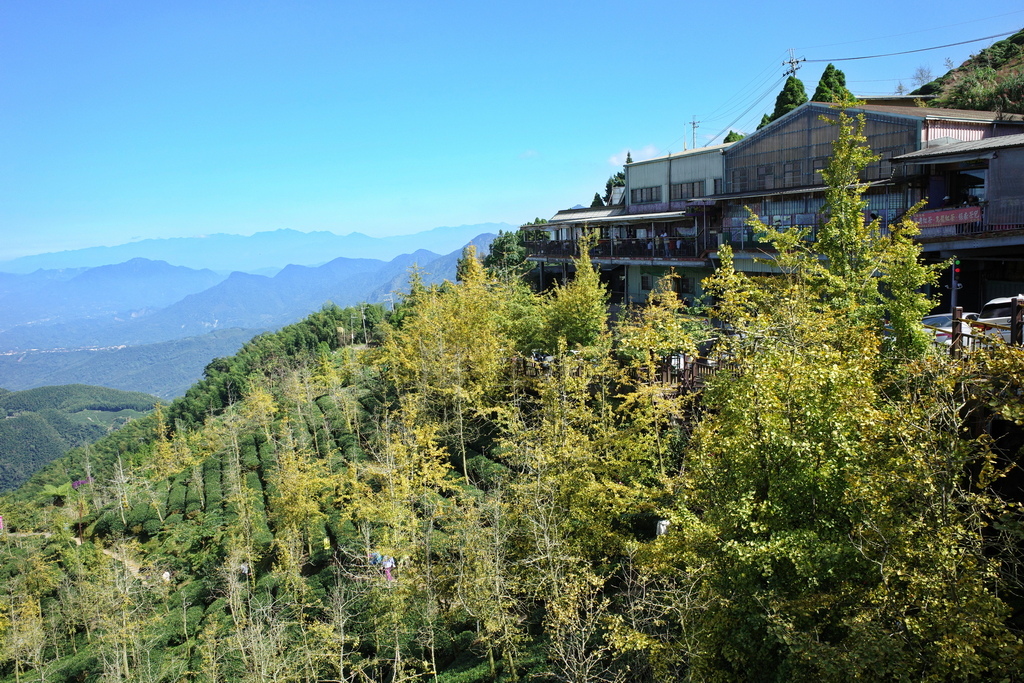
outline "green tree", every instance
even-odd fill
[[[507,232],[500,231],[491,243],[487,254],[483,260],[483,265],[491,276],[502,281],[518,280],[533,269],[533,263],[527,260],[526,240],[528,235],[528,231],[520,230]]]
[[[469,270],[479,265],[479,260],[477,256],[476,247],[472,245],[469,245],[464,248],[461,256],[457,262],[456,271],[456,279],[459,283],[465,281],[466,275]]]
[[[824,70],[811,99],[812,101],[833,103],[834,102],[845,102],[853,99],[853,95],[846,87],[846,81],[844,73],[829,63]]]
[[[550,351],[557,350],[560,338],[567,348],[590,347],[599,344],[602,340],[607,341],[607,305],[609,294],[590,258],[589,249],[596,243],[596,234],[589,232],[579,240],[580,257],[573,260],[576,271],[575,279],[563,286],[556,286],[551,298],[544,307],[545,323],[544,335]]]
[[[745,134],[730,130],[723,140],[724,143],[730,143],[738,141],[744,138]]]
[[[623,171],[620,171],[609,177],[605,186],[605,192],[603,198],[603,203],[606,205],[610,205],[612,200],[613,188],[617,187],[621,187],[625,185],[625,175]]]
[[[773,119],[766,113],[763,116],[756,129],[759,130],[771,123]]]
[[[789,76],[786,81],[776,100],[775,107],[771,116],[771,121],[775,121],[808,101],[807,95],[802,81],[795,76]]]
[[[604,206],[604,202],[601,197],[600,193],[595,192],[595,194],[591,204],[591,208],[599,208]]]

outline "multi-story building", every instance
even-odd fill
[[[928,202],[915,217],[921,231],[919,238],[924,254],[934,260],[960,259],[960,274],[942,284],[957,292],[957,303],[977,312],[983,302],[993,298],[1011,296],[1024,292],[1024,133],[934,145],[893,158],[893,163],[905,168],[904,181],[916,195]]]
[[[821,222],[825,188],[820,173],[828,161],[837,133],[837,111],[827,104],[810,102],[738,142],[693,150],[625,165],[626,187],[620,204],[608,207],[560,211],[547,225],[549,240],[530,242],[531,259],[542,265],[542,278],[564,273],[582,230],[600,230],[600,239],[592,254],[617,299],[642,302],[658,277],[671,268],[679,275],[678,286],[681,295],[700,295],[700,280],[713,270],[721,244],[731,243],[737,267],[754,273],[774,270],[746,223],[751,212],[770,225],[815,227]],[[991,188],[998,184],[1001,203],[1024,196],[1024,179],[1010,162],[978,174],[980,160],[963,161],[956,155],[946,164],[940,155],[912,156],[958,143],[980,145],[979,151],[1016,149],[1010,141],[999,146],[995,139],[1024,133],[1024,116],[922,107],[865,104],[847,112],[864,115],[867,144],[879,157],[862,172],[868,216],[879,217],[884,228],[924,198],[930,210],[944,210],[960,203],[993,201]],[[1018,245],[1005,226],[1022,224],[1020,214],[1002,225],[1000,239]],[[975,240],[993,238],[993,230],[974,227]],[[959,256],[966,258],[981,245],[972,242]],[[949,252],[939,247],[930,247],[937,258]],[[939,216],[925,212],[923,220],[940,220]],[[929,243],[946,239],[949,235],[928,237]],[[991,289],[975,292],[980,301]],[[1019,259],[1024,264],[1024,238]]]
[[[678,291],[685,296],[698,294],[699,280],[710,273],[703,235],[714,225],[720,224],[720,218],[715,212],[718,205],[708,197],[721,189],[723,174],[723,152],[729,145],[723,144],[678,153],[625,165],[625,189],[619,202],[607,207],[564,210],[555,215],[546,226],[550,240],[530,242],[531,258],[541,264],[542,281],[553,268],[556,275],[564,274],[568,258],[576,254],[576,242],[584,230],[599,230],[598,244],[591,254],[617,301],[643,301],[655,281],[672,267],[680,277],[677,281]]]

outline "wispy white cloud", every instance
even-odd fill
[[[621,167],[626,161],[627,153],[630,154],[633,161],[640,161],[652,158],[658,156],[663,153],[658,148],[653,145],[647,145],[638,149],[624,149],[608,158],[609,165]]]
[[[538,157],[541,155],[536,150],[530,149],[519,154],[519,159],[529,159]]]

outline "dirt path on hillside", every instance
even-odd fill
[[[146,580],[142,573],[142,566],[129,558],[122,555],[109,548],[102,547],[101,552],[105,555],[123,564],[135,577],[141,581]],[[13,538],[38,537],[49,538],[53,536],[52,532],[4,532],[0,534],[0,538],[6,537]],[[83,540],[77,536],[71,538],[77,546],[81,546]]]

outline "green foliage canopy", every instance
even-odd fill
[[[846,87],[845,74],[829,62],[824,71],[811,98],[812,101],[833,103],[850,101],[854,99],[852,94]]]

